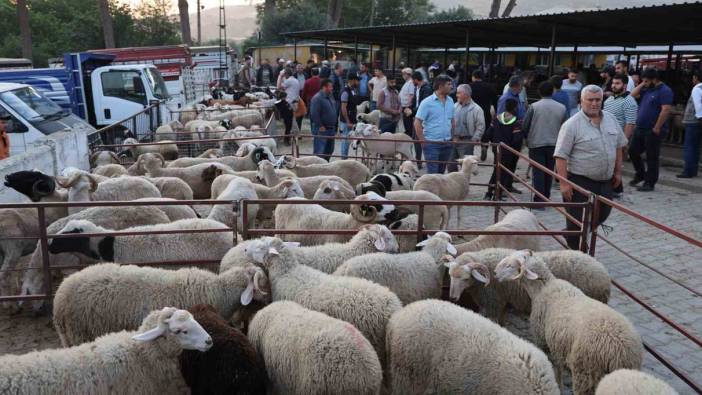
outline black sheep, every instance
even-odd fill
[[[195,319],[209,334],[213,340],[213,345],[207,352],[184,350],[180,357],[181,372],[193,395],[198,394],[232,394],[249,395],[266,393],[266,375],[263,364],[259,359],[253,346],[242,332],[230,326],[218,313],[214,307],[204,304],[198,304],[189,308]]]

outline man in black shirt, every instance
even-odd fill
[[[498,98],[492,85],[483,81],[484,75],[480,69],[476,69],[472,74],[472,81],[470,84],[472,91],[471,99],[483,109],[485,120],[486,129],[480,141],[484,143],[491,141],[492,135],[492,121],[491,106],[497,107],[497,98]],[[487,156],[487,146],[481,146],[481,161],[485,160]]]

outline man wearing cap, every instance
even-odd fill
[[[347,78],[347,83],[340,96],[341,105],[340,108],[340,128],[342,136],[348,137],[349,131],[353,130],[356,122],[357,112],[357,105],[360,104],[358,92],[359,80],[358,76],[354,74],[349,74]],[[342,140],[341,147],[341,151],[342,159],[347,159],[350,144],[350,140]]]
[[[427,162],[427,173],[432,174],[444,174],[446,163],[434,163],[449,161],[452,149],[451,144],[443,144],[438,142],[447,142],[451,140],[451,132],[454,126],[454,103],[449,94],[451,90],[451,79],[446,76],[439,75],[433,81],[434,93],[420,103],[415,119],[414,125],[418,141],[422,141],[425,158]]]
[[[407,67],[401,71],[404,82],[400,90],[399,97],[402,110],[402,118],[405,134],[411,137],[413,136],[413,113],[412,105],[414,96],[415,88],[411,77],[413,72],[411,68]]]
[[[11,119],[10,115],[6,112],[0,108],[0,160],[4,159],[9,157],[10,149],[10,145],[9,136],[7,135],[6,128],[7,121]]]

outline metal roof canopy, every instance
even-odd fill
[[[550,46],[554,37],[559,46],[586,46],[615,45],[626,46],[645,45],[698,44],[702,42],[702,2],[688,3],[552,14],[521,16],[505,18],[492,18],[425,23],[289,32],[282,34],[293,39],[311,39],[366,43],[393,46],[393,35],[397,47],[457,48],[466,46],[467,41],[471,47],[537,46]]]

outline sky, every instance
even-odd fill
[[[244,5],[255,4],[261,1],[259,0],[255,0],[251,1],[247,0],[224,0],[225,6]],[[219,6],[219,0],[201,0],[201,5],[207,8],[215,8]],[[189,9],[190,13],[196,13],[196,8],[197,0],[188,0]],[[138,4],[141,0],[119,0],[120,3],[124,3],[133,5]],[[177,0],[172,0],[174,10],[177,10]]]

